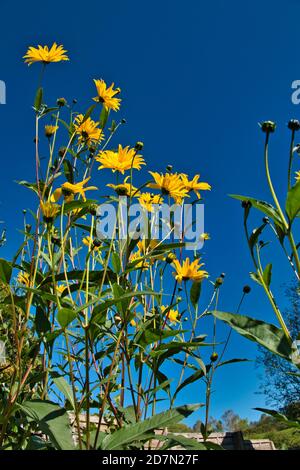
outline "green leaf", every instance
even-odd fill
[[[51,401],[43,400],[31,400],[23,403],[22,405],[18,405],[30,420],[36,422],[38,425],[40,430],[49,437],[50,441],[57,450],[74,450],[74,446],[72,438],[72,434],[68,415],[65,409],[60,407]]]
[[[253,250],[261,234],[266,226],[266,223],[264,223],[259,227],[254,229],[251,234],[249,240],[249,244],[252,254],[253,252]]]
[[[69,401],[72,406],[73,410],[75,410],[75,407],[73,394],[72,389],[70,385],[65,379],[63,376],[58,376],[60,375],[55,372],[54,371],[51,375],[54,383],[57,387],[63,394],[65,398]]]
[[[277,412],[279,411],[262,408],[253,408],[256,410],[269,415],[273,417],[277,420],[283,422],[289,427],[296,428],[300,428],[300,422],[299,420],[293,421],[289,420],[284,414]]]
[[[229,196],[235,199],[237,199],[243,201],[247,201],[251,202],[252,207],[253,207],[259,210],[273,220],[276,221],[276,224],[282,227],[283,226],[282,221],[277,210],[270,204],[264,201],[260,200],[250,197],[238,195],[234,195],[230,194]]]
[[[210,370],[210,366],[209,365],[204,368],[198,370],[193,374],[183,381],[176,390],[173,399],[174,399],[182,389],[198,380],[205,376],[208,371]]]
[[[160,413],[141,422],[125,426],[121,429],[113,433],[108,435],[103,439],[101,447],[102,450],[121,450],[131,443],[142,438],[146,434],[156,429],[161,429],[178,422],[187,417],[196,410],[200,408],[201,404],[197,404],[195,405],[188,405],[182,406]]]
[[[208,442],[200,442],[195,438],[189,438],[185,436],[171,433],[167,434],[168,441],[169,439],[168,445],[163,448],[164,449],[168,448],[169,449],[176,446],[180,445],[182,447],[186,450],[207,450],[211,449],[216,450],[222,450],[222,447],[217,444]]]
[[[62,328],[65,329],[76,317],[77,316],[76,311],[73,310],[68,308],[62,308],[58,311],[57,316],[57,320]]]
[[[200,282],[193,282],[190,292],[190,299],[192,304],[194,308],[197,306],[201,293],[201,289],[202,283]]]
[[[45,312],[41,307],[37,307],[36,311],[35,320],[35,326],[37,333],[46,333],[46,332],[51,330],[51,324]]]
[[[66,159],[63,162],[64,174],[66,178],[69,183],[74,184],[74,174],[73,167],[70,161]]]
[[[249,362],[249,359],[243,358],[235,358],[221,362],[218,365],[217,363],[217,367],[219,367],[230,364],[234,363],[245,362]]]
[[[250,317],[241,315],[218,311],[213,311],[211,314],[228,324],[236,331],[243,336],[259,344],[274,353],[290,361],[291,361],[292,348],[283,331],[274,325],[266,323],[262,321],[254,319]]]
[[[39,87],[36,93],[34,103],[34,108],[37,113],[40,110],[43,98],[43,88],[41,87]]]
[[[299,214],[300,210],[300,181],[298,181],[288,192],[287,198],[286,201],[286,206],[285,208],[291,225],[295,218]]]
[[[113,252],[111,256],[112,262],[112,264],[113,270],[115,274],[119,274],[121,270],[121,265],[120,258],[118,254],[119,253]]]
[[[4,281],[3,282],[8,284],[10,281],[12,272],[12,268],[11,263],[10,263],[4,259],[0,259],[0,280]]]
[[[253,280],[260,285],[262,285],[262,283],[258,274],[254,272],[251,272],[249,273],[252,280]]]
[[[265,283],[267,286],[268,287],[270,286],[272,274],[272,265],[273,264],[269,263],[264,270],[263,274],[263,278]]]
[[[102,106],[102,110],[100,114],[99,125],[101,129],[104,129],[109,115],[109,110],[107,110],[105,106]]]

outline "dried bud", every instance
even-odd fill
[[[295,119],[291,119],[288,123],[288,128],[293,131],[298,131],[300,128],[300,124],[299,120]]]
[[[263,223],[268,224],[270,223],[270,221],[268,217],[266,216],[262,219],[263,221]]]
[[[246,294],[250,293],[251,289],[251,287],[247,285],[246,284],[243,288],[244,295],[245,294]]]
[[[220,276],[220,277],[224,279],[225,277],[225,273],[221,273]]]

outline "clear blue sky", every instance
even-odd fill
[[[149,169],[163,170],[171,162],[175,169],[192,174],[200,172],[204,180],[212,183],[213,191],[206,198],[206,229],[213,239],[206,245],[203,255],[212,279],[221,272],[227,273],[220,308],[233,312],[238,302],[243,284],[251,283],[247,275],[252,268],[242,229],[242,213],[239,203],[228,198],[229,192],[268,198],[262,167],[263,136],[257,125],[258,121],[269,119],[277,121],[278,129],[271,143],[272,175],[279,180],[277,187],[280,196],[285,190],[281,177],[287,166],[289,138],[286,122],[291,118],[299,118],[300,108],[291,103],[291,82],[300,78],[300,62],[298,56],[300,4],[298,0],[248,2],[217,0],[213,2],[156,0],[150,2],[126,1],[103,2],[91,0],[87,3],[68,1],[45,4],[35,1],[15,5],[5,0],[1,4],[1,61],[0,78],[7,84],[7,104],[0,107],[1,159],[0,220],[5,220],[8,238],[7,246],[1,249],[0,256],[10,256],[21,237],[17,230],[22,224],[21,209],[33,205],[30,192],[15,184],[13,180],[34,180],[34,126],[31,108],[39,70],[38,66],[26,67],[21,59],[28,45],[62,43],[69,52],[71,62],[49,66],[45,80],[46,100],[49,104],[62,95],[70,101],[76,96],[79,106],[86,106],[94,92],[92,79],[102,77],[108,82],[113,81],[122,88],[122,108],[120,116],[126,118],[128,124],[121,129],[118,140],[126,145],[141,139],[145,144],[144,154]],[[212,414],[218,418],[228,407],[252,419],[259,416],[251,408],[264,405],[264,398],[258,394],[258,370],[250,363],[229,366],[218,374],[213,401]],[[243,313],[274,322],[271,309],[259,289],[254,286],[243,307]],[[256,357],[256,346],[234,334],[228,357]],[[289,279],[289,271],[282,267],[280,255],[272,245],[266,255],[275,254],[279,265],[274,271],[274,291]],[[196,389],[190,389],[181,402],[204,400]],[[219,331],[225,338],[226,328],[220,324]]]

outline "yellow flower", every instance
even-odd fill
[[[178,311],[174,309],[170,309],[166,314],[169,321],[173,323],[181,321],[177,318],[179,317],[179,313]],[[164,312],[169,308],[165,306],[161,306],[161,310],[163,314]]]
[[[210,240],[210,235],[207,233],[202,233],[200,237],[202,240],[207,241],[205,240]]]
[[[163,199],[161,195],[154,195],[148,192],[146,192],[141,194],[138,200],[141,206],[147,210],[149,212],[153,212],[153,204],[161,204]]]
[[[129,183],[127,183],[129,176],[128,176],[124,179],[123,183],[115,185],[116,184],[108,184],[105,186],[112,188],[118,195],[123,196],[138,196],[138,189]]]
[[[156,183],[150,183],[148,186],[155,189],[160,189],[163,195],[168,195],[174,199],[176,203],[180,204],[183,198],[188,196],[188,190],[184,186],[180,176],[176,172],[175,174],[167,173],[164,175],[157,172],[152,172],[148,172],[151,174],[155,182]]]
[[[107,110],[111,109],[115,111],[119,110],[120,106],[121,99],[114,97],[117,95],[121,92],[120,88],[113,89],[114,85],[114,83],[111,84],[108,88],[106,84],[103,79],[99,80],[94,79],[94,82],[96,86],[98,96],[93,98],[94,101],[101,102]]]
[[[84,114],[78,114],[75,119],[74,124],[77,135],[79,135],[79,142],[84,142],[89,145],[93,142],[99,142],[104,139],[104,135],[102,129],[98,128],[99,122],[94,121],[89,117],[84,120]]]
[[[61,295],[65,290],[66,288],[66,286],[62,284],[56,286],[56,291],[59,292],[57,293]]]
[[[17,278],[17,282],[27,287],[30,287],[30,275],[26,272],[21,272],[21,270],[18,274]]]
[[[149,253],[153,251],[154,249],[160,245],[160,241],[159,240],[151,239],[150,240],[142,239],[137,244],[137,246],[140,252],[144,254],[144,255]]]
[[[199,199],[200,199],[200,195],[199,190],[210,190],[211,186],[207,183],[203,182],[198,182],[200,175],[195,175],[192,180],[189,180],[187,175],[185,174],[181,174],[180,176],[183,183],[185,190],[186,188],[188,192],[190,192],[194,191],[198,198]]]
[[[296,174],[296,181],[300,181],[300,171],[297,171]]]
[[[199,264],[201,259],[197,259],[191,262],[189,258],[186,258],[181,265],[177,259],[173,262],[176,272],[174,273],[175,279],[179,282],[190,280],[197,282],[201,282],[203,279],[208,277],[208,273],[205,271],[200,269],[203,264]]]
[[[141,256],[141,252],[139,250],[136,252],[131,254],[129,260],[130,263],[134,263],[134,267],[136,268],[140,268],[143,270],[148,269],[149,267],[149,263],[147,263],[145,259]]]
[[[123,148],[121,144],[118,147],[118,151],[116,152],[108,150],[109,151],[103,151],[98,154],[95,159],[102,164],[98,169],[108,168],[112,170],[113,172],[118,171],[123,174],[126,170],[130,170],[131,168],[139,170],[141,169],[141,165],[145,164],[144,160],[141,155],[136,154],[136,150],[133,148],[130,149],[129,146]]]
[[[59,188],[54,191],[51,197],[51,202],[56,202],[62,195],[64,196],[66,201],[69,202],[73,200],[74,199],[74,195],[79,194],[82,196],[83,200],[86,200],[85,193],[86,191],[91,190],[96,190],[99,188],[92,186],[84,188],[84,186],[90,179],[90,177],[89,177],[78,183],[74,184],[67,182],[66,182]]]
[[[98,245],[96,245],[94,241],[90,236],[87,236],[82,239],[83,244],[89,248],[90,246],[91,248],[91,250],[95,250],[95,251],[99,250],[100,244]]]
[[[59,127],[58,126],[50,125],[45,125],[44,130],[45,128],[45,136],[49,138],[53,136]]]
[[[56,216],[60,211],[60,206],[57,204],[56,204],[49,202],[45,202],[41,201],[40,205],[44,218],[45,222],[51,222]]]
[[[133,318],[131,321],[130,319],[130,325],[134,327],[136,327],[136,322]]]
[[[53,62],[57,62],[69,60],[68,56],[65,54],[67,51],[63,49],[62,45],[57,46],[54,42],[52,46],[49,50],[48,46],[44,46],[38,45],[38,48],[33,47],[29,47],[26,53],[23,57],[28,65],[30,65],[36,62],[42,62],[46,64]]]

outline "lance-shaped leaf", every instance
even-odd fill
[[[291,361],[292,348],[283,331],[274,325],[247,316],[225,312],[216,311],[211,312],[211,314],[230,325],[233,329],[246,338],[259,344],[274,353],[290,361]]]
[[[140,422],[126,426],[112,434],[107,435],[103,440],[101,446],[101,450],[121,450],[134,441],[141,439],[150,432],[156,429],[161,429],[178,422],[187,417],[201,406],[201,404],[197,404],[193,405],[188,405],[182,406],[160,413],[141,422]]]
[[[283,224],[278,212],[276,208],[275,208],[270,204],[264,201],[260,200],[250,197],[230,194],[229,196],[235,199],[237,199],[243,201],[247,201],[251,202],[252,207],[253,207],[259,210],[273,220],[277,225],[282,226],[283,226]]]
[[[298,181],[288,192],[287,198],[286,201],[286,212],[288,216],[290,223],[291,224],[300,212],[300,181]]]

